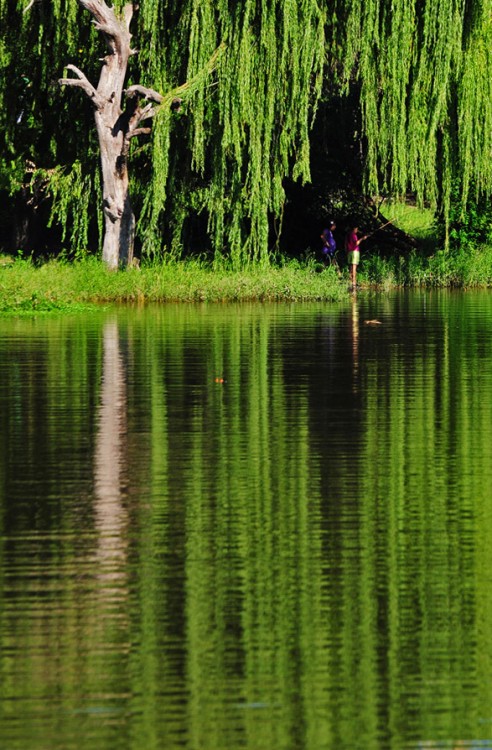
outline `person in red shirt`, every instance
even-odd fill
[[[360,243],[366,239],[366,236],[358,238],[358,226],[353,227],[349,227],[348,231],[345,238],[345,249],[347,253],[347,260],[350,270],[350,277],[352,290],[356,290],[356,283],[357,267],[360,261]]]

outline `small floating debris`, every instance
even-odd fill
[[[380,325],[382,324],[381,321],[380,321],[376,319],[371,319],[373,320],[365,320],[364,323],[366,325]]]

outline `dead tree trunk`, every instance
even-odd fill
[[[102,174],[104,223],[103,260],[110,269],[130,264],[133,258],[135,223],[129,192],[128,156],[131,137],[150,132],[150,128],[139,128],[141,122],[153,116],[156,110],[151,102],[161,103],[164,98],[155,91],[138,86],[133,86],[126,92],[124,86],[129,58],[136,53],[131,48],[131,35],[129,29],[134,7],[130,4],[125,6],[122,18],[117,17],[113,8],[108,7],[103,0],[78,0],[79,4],[91,13],[95,26],[105,38],[109,51],[104,59],[97,88],[92,85],[81,70],[73,65],[67,65],[67,69],[73,73],[75,77],[59,79],[61,85],[80,87],[92,101],[99,142]],[[147,103],[140,107],[142,97]]]

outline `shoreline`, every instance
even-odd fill
[[[241,271],[196,259],[147,263],[117,272],[109,272],[97,258],[89,258],[72,262],[57,259],[38,264],[28,259],[8,259],[0,263],[0,314],[18,314],[75,310],[115,303],[270,302],[338,302],[350,297],[348,268],[343,267],[340,275],[334,267],[324,267],[315,257],[302,260],[285,260],[269,266],[252,266]],[[402,289],[487,289],[492,287],[492,247],[459,254],[439,252],[429,257],[417,254],[384,259],[376,255],[363,257],[358,275],[358,289],[363,293],[369,291],[387,292]]]

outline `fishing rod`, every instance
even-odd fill
[[[386,226],[390,224],[394,221],[394,219],[388,221],[379,227],[363,237],[360,241],[365,240],[374,234],[382,229]]]

